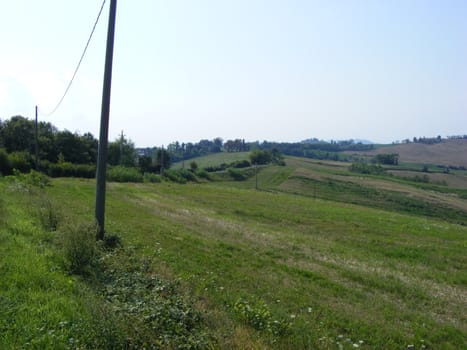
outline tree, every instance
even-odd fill
[[[374,160],[376,163],[388,165],[398,165],[399,154],[394,154],[396,153],[392,154],[379,154],[375,156]]]
[[[109,143],[108,148],[107,160],[110,165],[119,165],[129,167],[135,167],[137,158],[136,151],[133,141],[126,139],[123,135],[112,142]]]
[[[143,155],[138,157],[138,164],[141,172],[143,173],[150,172],[154,172],[155,170],[153,166],[152,158],[149,156]]]
[[[190,164],[190,168],[192,172],[196,172],[198,168],[198,163],[197,165],[196,161],[192,161]]]
[[[166,170],[170,168],[171,164],[171,160],[170,155],[168,151],[162,148],[156,149],[155,164],[156,171],[160,171],[161,169],[162,168]]]
[[[272,156],[270,151],[266,150],[253,150],[249,155],[250,160],[252,164],[261,165],[270,163],[272,160]]]
[[[35,127],[34,122],[25,118],[21,116],[15,116],[8,120],[3,122],[0,131],[0,144],[4,144],[3,145],[8,153],[17,152],[24,152],[22,151],[30,152],[34,152],[34,133]]]
[[[89,132],[82,136],[77,133],[73,133],[67,130],[64,130],[56,133],[54,149],[57,155],[61,153],[67,163],[68,162],[78,164],[88,164],[96,162],[97,146],[97,141]]]

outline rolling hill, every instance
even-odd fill
[[[466,348],[467,264],[465,256],[465,238],[467,234],[467,171],[430,174],[443,177],[444,182],[434,178],[419,180],[410,176],[358,174],[350,172],[348,163],[286,157],[286,166],[261,166],[257,175],[240,182],[220,176],[217,181],[182,184],[170,183],[108,183],[106,220],[109,239],[118,237],[124,244],[114,250],[104,249],[99,253],[95,270],[83,275],[72,274],[66,267],[63,246],[79,232],[80,223],[92,221],[95,183],[85,179],[52,179],[50,187],[31,188],[15,179],[0,179],[0,214],[0,272],[0,345],[1,349],[32,348],[135,349],[139,348],[174,349],[457,349]],[[202,164],[227,161],[217,154]],[[46,226],[54,216],[58,221],[55,228]],[[82,247],[81,240],[71,240],[76,247]],[[71,237],[65,233],[74,226]]]
[[[401,162],[428,164],[459,167],[462,166],[467,168],[467,140],[463,139],[457,140],[446,140],[440,143],[429,145],[431,144],[415,143],[390,145],[376,148],[375,150],[362,152],[347,152],[347,153],[363,155],[374,155],[384,153],[398,153]]]

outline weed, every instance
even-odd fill
[[[253,304],[244,299],[240,298],[233,304],[233,310],[237,317],[255,329],[261,331],[265,331],[275,336],[283,336],[291,332],[291,323],[286,320],[277,320],[273,318],[268,306],[264,301],[260,300]]]
[[[107,265],[105,281],[102,290],[103,297],[114,311],[124,321],[124,327],[127,338],[127,347],[133,349],[147,348],[152,349],[166,348],[171,349],[207,349],[212,340],[205,329],[202,315],[191,306],[191,302],[180,293],[177,282],[166,280],[152,274],[149,261],[133,256],[133,250],[123,251],[108,254],[104,257]]]
[[[97,228],[96,224],[83,223],[81,224],[72,224],[67,226],[64,230],[62,236],[62,243],[63,251],[66,262],[66,267],[71,273],[78,274],[82,274],[86,275],[90,272],[90,268],[95,265],[96,262],[99,255],[96,242]]]
[[[45,175],[36,171],[32,170],[28,173],[22,173],[14,168],[13,172],[13,176],[8,177],[14,189],[26,192],[31,192],[35,188],[44,188],[50,184],[49,178]]]
[[[53,203],[51,199],[44,195],[39,197],[34,206],[36,210],[41,226],[45,230],[50,232],[52,231],[56,231],[58,227],[61,217],[61,212],[57,205]]]

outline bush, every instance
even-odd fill
[[[143,176],[137,168],[132,168],[120,166],[116,166],[110,168],[107,173],[107,180],[117,182],[143,182]]]
[[[10,162],[9,157],[5,149],[0,149],[0,175],[11,175],[12,173],[12,168]]]
[[[236,169],[232,168],[228,168],[228,174],[236,181],[241,181],[246,180],[247,177],[240,171]]]
[[[87,223],[85,224],[71,225],[65,228],[62,238],[63,242],[62,242],[64,257],[66,261],[66,267],[71,273],[78,274],[86,274],[90,272],[90,268],[96,264],[99,254],[96,243],[97,231],[97,225]]]
[[[180,172],[172,170],[166,170],[163,176],[167,179],[174,182],[184,184],[187,182],[186,178],[183,177]]]
[[[146,183],[159,183],[161,182],[161,178],[159,175],[152,173],[144,173],[143,177],[143,181]]]
[[[181,170],[179,171],[181,176],[188,181],[197,182],[198,180],[196,176],[193,171],[183,170]]]
[[[9,155],[9,162],[12,169],[16,169],[24,173],[27,172],[33,168],[32,160],[28,152],[14,152],[10,154]]]
[[[34,187],[44,188],[50,184],[49,178],[45,175],[36,171],[32,170],[29,173],[25,174],[16,169],[13,169],[13,176],[11,178],[15,184],[24,189],[30,190]]]
[[[231,163],[230,166],[236,168],[243,168],[250,167],[251,165],[251,163],[247,160],[244,160],[240,161],[236,161]]]
[[[96,169],[95,165],[81,164],[75,164],[67,162],[56,163],[44,162],[41,165],[42,170],[52,177],[70,177],[91,178],[95,178]]]
[[[207,171],[203,169],[203,170],[198,171],[196,174],[199,178],[202,178],[206,180],[211,180],[211,177]]]
[[[61,215],[59,208],[48,198],[42,195],[39,199],[37,204],[35,205],[40,222],[43,229],[47,231],[55,231],[57,230]]]

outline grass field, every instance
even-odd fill
[[[173,165],[173,169],[181,169],[184,163],[185,168],[188,169],[192,161],[196,162],[199,168],[204,168],[206,167],[219,165],[223,163],[229,164],[236,161],[249,160],[249,152],[222,152],[220,153],[215,153],[210,155],[198,157],[187,160],[178,162]]]
[[[1,243],[0,347],[5,349],[28,348],[108,348],[143,347],[135,339],[166,339],[145,346],[157,348],[269,349],[459,349],[467,347],[467,272],[465,211],[447,200],[464,201],[452,186],[419,188],[416,183],[394,179],[358,176],[347,173],[347,165],[289,158],[285,167],[263,167],[258,174],[259,190],[254,189],[256,179],[196,184],[108,184],[107,231],[122,238],[123,248],[100,255],[98,272],[81,275],[67,273],[59,242],[67,224],[93,220],[94,182],[90,180],[55,179],[51,186],[26,193],[1,180],[0,239]],[[31,214],[44,197],[53,204],[61,218],[56,233],[39,226],[38,216]],[[168,320],[163,324],[154,322],[158,319]]]

